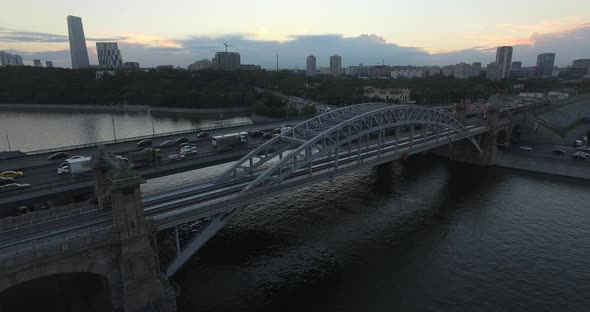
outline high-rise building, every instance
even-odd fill
[[[542,76],[551,77],[552,77],[553,70],[555,59],[555,53],[544,53],[538,55],[537,60],[535,75],[538,77]]]
[[[227,71],[234,71],[240,69],[241,60],[240,59],[240,54],[237,52],[216,52],[215,57],[213,60],[213,66],[215,69]]]
[[[497,47],[496,61],[495,64],[501,67],[501,75],[500,79],[507,78],[509,77],[510,69],[511,69],[512,59],[513,47],[507,46]]]
[[[471,64],[472,70],[471,78],[472,77],[479,77],[480,75],[481,70],[482,66],[481,67],[481,62],[475,62]]]
[[[3,51],[0,51],[0,66],[6,66],[23,65],[22,59],[20,55],[13,54],[7,53]]]
[[[488,63],[486,70],[486,78],[490,80],[499,80],[503,78],[502,76],[503,70],[502,66],[494,62],[493,62],[489,64]]]
[[[518,70],[522,68],[522,62],[518,61],[514,61],[516,62],[512,62],[511,69],[512,70]]]
[[[572,64],[572,67],[583,68],[590,68],[590,59],[577,59],[579,60],[574,60]]]
[[[46,61],[46,67],[49,68],[53,68],[54,66],[53,67],[53,62],[51,61]]]
[[[98,60],[101,67],[106,68],[123,68],[123,62],[121,53],[116,42],[97,42],[96,44]]]
[[[306,60],[306,74],[308,77],[311,76],[315,76],[316,74],[317,69],[316,66],[316,57],[312,55],[309,55]]]
[[[335,76],[335,77],[340,76],[342,71],[341,62],[341,56],[337,55],[332,55],[334,56],[330,56],[330,75]]]
[[[68,29],[70,50],[72,67],[73,69],[86,68],[90,68],[86,43],[81,18],[74,16],[67,16]]]
[[[34,66],[37,67],[42,67],[42,65],[41,60],[37,59],[35,59],[34,61],[33,59]]]

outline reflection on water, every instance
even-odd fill
[[[365,170],[268,199],[252,205],[221,230],[174,278],[183,289],[177,303],[181,311],[565,311],[590,311],[590,235],[589,182],[516,172],[494,168],[481,168],[421,157],[406,163],[395,163],[389,182],[374,170]],[[217,167],[149,181],[144,187],[144,192],[186,183],[219,173],[223,168]]]
[[[152,115],[140,112],[124,113],[68,112],[11,111],[10,111],[0,111],[0,151],[9,149],[5,134],[8,134],[11,150],[17,150],[26,151],[112,140],[116,134],[117,139],[153,134],[153,132],[160,133],[206,127],[251,121],[250,117],[232,117],[219,120],[219,116],[206,115],[200,116],[180,116]]]

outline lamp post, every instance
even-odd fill
[[[116,136],[116,134],[114,120],[114,118],[111,112],[110,116],[111,116],[112,125],[114,140],[116,144],[117,139]]]
[[[153,116],[151,115],[151,111],[150,107],[148,107],[147,112],[149,116],[151,122],[152,128],[152,135],[154,139],[155,137],[155,129],[154,125]]]

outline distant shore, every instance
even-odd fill
[[[66,111],[70,112],[75,111],[104,112],[144,112],[159,113],[182,114],[210,114],[233,113],[238,113],[251,112],[253,108],[249,107],[217,108],[195,108],[197,109],[187,108],[159,107],[152,107],[145,105],[129,105],[125,104],[117,105],[85,105],[51,104],[10,104],[0,103],[0,110],[6,109],[7,110],[43,111]]]

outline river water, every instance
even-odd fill
[[[126,138],[174,131],[215,126],[251,121],[250,117],[230,117],[226,116],[221,120],[220,116],[204,115],[200,116],[194,115],[182,115],[150,114],[143,112],[119,113],[73,112],[23,111],[0,111],[0,151],[9,150],[8,143],[10,143],[10,149],[15,150],[28,151],[75,145],[109,140]]]
[[[590,182],[493,168],[483,168],[449,162],[441,159],[417,156],[406,162],[395,162],[391,174],[377,174],[375,170],[365,170],[255,203],[235,218],[177,273],[174,279],[180,285],[182,293],[178,300],[179,311],[590,311]],[[227,166],[219,166],[151,180],[142,186],[143,192],[151,192],[216,175]],[[69,122],[71,129],[80,129],[83,122],[78,119]],[[110,115],[99,117],[103,123],[110,124]],[[189,121],[180,118],[179,127],[189,125]]]

